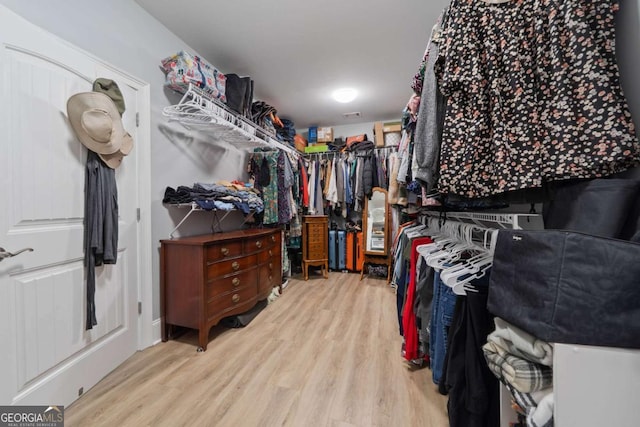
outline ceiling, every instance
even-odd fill
[[[250,76],[255,82],[254,99],[260,99],[274,106],[280,117],[292,119],[298,129],[314,125],[333,126],[399,118],[411,94],[410,83],[424,52],[431,29],[438,16],[450,0],[326,0],[316,1],[282,0],[263,1],[253,0],[212,1],[202,0],[136,0],[136,2],[222,72]],[[352,103],[341,104],[330,98],[331,91],[345,86],[354,87],[360,94]],[[361,112],[361,117],[345,118],[342,113]]]

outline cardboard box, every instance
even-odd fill
[[[401,122],[391,122],[387,123],[383,123],[383,130],[385,133],[392,132],[401,132]]]
[[[383,147],[384,145],[384,138],[383,123],[381,122],[375,122],[374,125],[374,138],[375,146],[378,147]]]
[[[321,143],[323,142],[326,143],[333,142],[334,138],[333,137],[333,129],[330,127],[318,127],[317,132],[317,141]]]
[[[399,135],[401,132],[401,122],[375,122],[374,125],[375,147],[383,147],[390,144],[386,144],[385,141],[395,141],[398,139],[395,137],[388,138],[388,134],[398,133]]]

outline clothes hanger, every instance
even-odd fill
[[[492,230],[491,233],[492,233],[490,246],[489,253],[490,257],[483,261],[479,267],[479,271],[461,280],[459,280],[453,285],[452,290],[457,294],[462,296],[462,292],[471,290],[476,291],[470,283],[475,280],[483,277],[486,273],[491,267],[499,230]]]
[[[456,225],[456,236],[457,242],[443,249],[441,253],[443,255],[437,254],[431,255],[432,267],[442,270],[452,263],[460,260],[464,252],[474,249],[475,245],[472,241],[473,225],[462,223],[451,223]],[[429,264],[429,260],[427,260],[427,264]]]
[[[450,249],[459,243],[459,238],[456,237],[456,232],[455,227],[452,222],[447,221],[442,228],[444,238],[440,239],[436,236],[434,236],[435,244],[435,250],[430,254],[425,257],[425,260],[430,267],[437,268],[442,268],[437,266],[440,259],[447,256]]]
[[[487,258],[490,258],[486,244],[486,236],[490,229],[485,229],[484,232],[483,246],[481,247],[472,241],[472,233],[466,236],[468,245],[466,251],[476,253],[467,259],[460,259],[452,265],[444,268],[440,274],[442,280],[448,287],[453,287],[458,278],[468,274],[477,273]],[[478,227],[471,226],[471,230],[477,230]]]

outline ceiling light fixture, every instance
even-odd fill
[[[340,88],[342,89],[335,90],[332,94],[333,99],[341,103],[347,103],[352,101],[356,98],[357,94],[356,90],[352,88]]]

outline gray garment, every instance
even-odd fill
[[[335,172],[336,174],[336,185],[338,198],[338,202],[342,206],[345,202],[345,197],[344,174],[344,160],[341,159],[336,162]]]
[[[295,183],[295,178],[293,170],[293,167],[290,160],[288,156],[285,156],[284,161],[284,185],[285,189],[288,189],[292,187]]]
[[[86,316],[86,330],[92,329],[97,323],[95,312],[95,266],[100,266],[104,264],[115,264],[117,259],[118,237],[118,213],[117,190],[114,170],[105,165],[94,152],[89,150],[86,164],[85,187],[84,247],[85,265],[87,269]]]
[[[408,140],[406,142],[407,145],[406,150],[400,151],[399,150],[398,155],[400,160],[400,164],[397,176],[396,178],[398,183],[405,184],[407,183],[407,181],[411,156],[410,157],[411,146],[414,142],[412,141],[410,136],[407,136]]]
[[[324,215],[324,207],[323,190],[321,176],[322,178],[323,171],[321,167],[320,162],[316,162],[316,166],[315,171],[316,175],[315,188],[315,193],[314,191],[315,198],[314,202],[315,210],[315,215]]]
[[[425,71],[423,87],[417,119],[414,140],[414,154],[418,168],[414,177],[426,183],[426,190],[428,194],[436,188],[439,176],[439,159],[446,104],[446,99],[438,89],[436,77],[434,71],[434,66],[439,54],[439,49],[437,43],[431,41]]]
[[[364,162],[363,158],[357,158],[356,163],[356,184],[355,199],[356,197],[354,208],[355,211],[362,211],[364,204],[364,197],[363,172]]]
[[[420,347],[425,350],[423,354],[428,354],[429,344],[429,323],[431,318],[433,297],[434,268],[428,265],[423,257],[419,257],[418,261],[420,265],[420,271],[416,285],[416,295],[414,303],[414,311],[420,323],[418,334]]]

